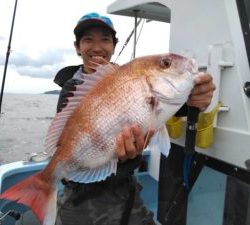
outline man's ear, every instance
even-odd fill
[[[74,43],[74,44],[76,52],[78,56],[81,56],[79,46],[75,40]]]

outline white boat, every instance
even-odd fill
[[[183,190],[182,183],[183,174],[182,170],[185,145],[185,131],[179,137],[171,140],[173,144],[171,153],[168,159],[162,157],[161,161],[159,181],[159,195],[157,213],[157,219],[161,224],[216,225],[236,224],[241,225],[250,224],[250,210],[249,199],[250,169],[249,164],[250,160],[250,102],[249,98],[250,64],[250,2],[246,0],[230,0],[224,1],[212,0],[208,1],[202,0],[157,0],[153,1],[147,0],[117,0],[108,7],[108,12],[119,15],[138,17],[170,23],[169,51],[193,57],[198,61],[200,69],[211,73],[217,88],[214,94],[213,101],[197,124],[196,144],[194,162],[190,174],[190,191],[188,196]],[[149,172],[158,178],[157,173],[159,164],[157,160]],[[178,130],[178,124],[170,124],[173,129],[173,138]],[[152,44],[153,36],[161,34],[160,29],[158,33],[152,34]],[[218,111],[213,119],[213,110]],[[203,123],[205,121],[210,123]]]
[[[179,126],[186,125],[187,118],[183,118],[175,123],[168,123],[173,143],[169,158],[160,157],[159,153],[148,150],[144,156],[147,163],[147,170],[136,174],[144,186],[143,197],[147,206],[155,212],[155,220],[161,225],[227,225],[231,224],[244,225],[250,225],[250,82],[250,2],[246,0],[146,0],[118,0],[107,7],[108,13],[126,16],[135,17],[135,25],[138,18],[143,18],[170,23],[169,51],[196,58],[199,64],[200,69],[211,73],[217,87],[211,104],[198,122],[197,129],[195,153],[191,154],[193,161],[190,168],[186,165],[185,143],[186,139],[185,130],[178,130]],[[46,162],[18,162],[0,166],[0,192],[19,180],[32,173],[43,168]],[[1,201],[0,206],[2,217],[10,210],[26,210],[13,203]],[[0,214],[0,224],[13,224],[15,220],[8,216],[2,219]],[[161,35],[160,29],[158,34],[152,34],[152,40],[155,35]],[[153,44],[147,47],[154,48]]]

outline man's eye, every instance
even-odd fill
[[[102,40],[106,42],[112,41],[113,40],[108,37],[103,37]]]
[[[91,41],[93,39],[90,37],[84,37],[83,40],[86,41]]]

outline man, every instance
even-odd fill
[[[63,197],[58,200],[58,215],[56,225],[78,225],[82,224],[87,225],[123,225],[127,224],[132,225],[147,225],[155,224],[153,217],[153,213],[145,207],[139,195],[141,188],[133,175],[134,169],[140,165],[141,161],[141,155],[146,139],[140,127],[136,124],[129,127],[124,127],[122,131],[117,138],[117,146],[116,153],[119,159],[117,174],[112,176],[104,181],[87,184],[82,183],[80,179],[71,178],[62,181],[64,185],[64,190]],[[82,65],[66,67],[59,71],[55,78],[54,82],[62,87],[57,107],[58,113],[67,103],[67,98],[75,87],[74,86],[80,83],[79,78],[83,77],[94,72],[97,64],[106,64],[110,61],[117,43],[116,32],[112,22],[108,17],[102,16],[96,13],[90,13],[82,17],[78,22],[74,30],[75,38],[75,48],[77,53],[82,59],[83,63]],[[210,75],[206,74],[198,78],[187,103],[188,105],[197,107],[202,111],[209,105],[215,88]],[[149,130],[149,139],[153,134],[154,130]]]

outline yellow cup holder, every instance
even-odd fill
[[[215,116],[217,113],[220,106],[220,104],[218,104],[213,110],[207,113],[200,113],[198,122],[196,126],[197,126],[196,142],[196,146],[202,148],[207,148],[211,146],[213,142],[213,124]]]
[[[183,128],[183,124],[184,124],[182,119],[183,118],[179,117],[172,116],[166,123],[167,129],[170,137],[174,139],[179,138],[182,134]]]
[[[216,115],[221,104],[219,102],[216,107],[211,111],[207,113],[200,112],[199,119],[196,125],[197,130],[196,137],[196,146],[200,148],[207,148],[211,146],[214,140],[213,135],[213,127],[214,119]],[[170,137],[174,139],[180,138],[183,132],[184,122],[182,118],[183,117],[179,117],[173,116],[166,122],[167,129]]]
[[[196,146],[200,148],[207,148],[212,145],[213,141],[213,124],[209,125],[209,126],[202,129],[197,129],[196,140]]]

